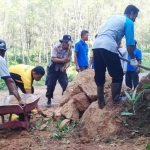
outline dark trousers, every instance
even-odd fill
[[[50,100],[52,97],[53,99],[53,92],[54,92],[57,81],[58,79],[58,83],[59,82],[61,86],[63,91],[62,93],[62,95],[65,90],[66,90],[68,83],[68,78],[66,72],[59,71],[55,71],[53,72],[48,72],[47,78],[46,81],[47,79],[46,83],[47,87],[46,97]]]
[[[126,86],[127,86],[132,89],[134,86],[134,90],[136,88],[139,82],[139,77],[137,72],[135,71],[127,71],[125,77]]]
[[[14,80],[15,83],[17,88],[19,87],[19,88],[25,95],[26,92],[24,88],[24,84],[19,82],[17,82]],[[32,85],[32,91],[31,89],[32,93],[34,93],[34,89]],[[9,95],[13,95],[12,94],[9,90]]]
[[[105,83],[105,77],[106,67],[107,69],[109,74],[112,78],[112,83],[119,83],[123,81],[123,68],[122,70],[120,59],[118,54],[116,53],[111,52],[105,49],[100,48],[98,49],[93,49],[94,57],[95,77],[95,81],[97,86],[103,86]]]
[[[88,66],[79,66],[81,72],[89,68],[88,67]]]

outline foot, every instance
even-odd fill
[[[51,102],[48,101],[46,104],[46,107],[50,107],[51,106]]]
[[[106,104],[105,99],[104,101],[100,101],[100,103],[98,100],[98,104],[100,109],[103,109],[104,108]]]

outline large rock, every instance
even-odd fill
[[[62,106],[61,113],[64,117],[65,115],[65,118],[77,121],[79,118],[79,112],[75,104],[73,99],[70,100],[65,104]]]
[[[79,73],[74,79],[71,83],[69,83],[67,88],[60,102],[60,107],[62,106],[70,100],[72,96],[73,96],[79,93],[84,92],[85,94],[91,102],[97,100],[97,94],[96,85],[94,81],[94,70],[92,69],[88,69],[84,71]]]
[[[99,109],[98,104],[97,102],[93,102],[84,113],[81,119],[80,118],[81,126],[81,131],[84,130],[84,133],[86,130],[87,135],[93,138],[97,138],[101,137],[101,139],[104,138],[109,138],[110,136],[114,136],[120,132],[121,131],[121,127],[122,120],[120,116],[120,112],[122,108],[122,106],[116,106],[112,105],[111,101],[110,100],[104,109]],[[85,136],[83,135],[82,135],[82,131],[80,136]]]
[[[68,85],[68,86],[61,99],[60,104],[60,108],[62,106],[69,101],[69,100],[72,96],[77,94],[81,92],[81,90],[76,82],[70,82]]]
[[[80,111],[84,111],[89,107],[90,103],[86,95],[84,95],[86,94],[82,92],[73,96],[74,101],[77,107]]]

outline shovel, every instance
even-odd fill
[[[149,70],[150,72],[150,68],[144,66],[140,64],[138,64],[138,67],[142,68],[146,70]],[[130,61],[122,57],[119,58],[122,60],[130,63]]]

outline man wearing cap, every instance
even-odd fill
[[[88,31],[86,30],[82,30],[81,33],[81,40],[76,43],[75,46],[75,51],[74,49],[75,53],[74,58],[76,66],[76,70],[77,72],[86,70],[87,69],[88,69],[88,46],[85,42],[86,41],[88,41]]]
[[[134,36],[134,22],[136,18],[138,15],[139,10],[136,6],[132,5],[128,5],[125,10],[123,15],[115,15],[109,18],[105,24],[103,26],[99,32],[97,37],[94,42],[92,49],[93,49],[94,57],[95,77],[95,81],[97,86],[98,102],[99,108],[103,109],[106,104],[105,102],[104,95],[105,74],[107,68],[108,72],[112,78],[111,88],[112,94],[112,99],[114,104],[117,104],[127,100],[120,96],[123,78],[123,74],[124,75],[120,60],[118,53],[118,43],[123,37],[125,34],[127,50],[131,58],[130,63],[133,67],[137,67],[138,63],[134,55],[134,43],[135,45]]]
[[[18,101],[21,106],[24,106],[25,104],[22,100],[19,94],[16,86],[15,83],[11,77],[9,72],[7,66],[4,56],[5,56],[5,53],[7,49],[6,50],[6,45],[5,41],[4,41],[0,39],[0,76],[5,82],[9,90],[9,92],[10,90],[12,94],[16,97]]]
[[[63,92],[65,91],[68,84],[68,78],[66,73],[66,69],[69,67],[71,59],[72,54],[71,47],[71,36],[69,35],[64,35],[62,40],[60,40],[60,44],[55,45],[52,49],[51,54],[51,58],[48,67],[48,71],[46,81],[47,89],[46,96],[48,100],[46,106],[49,107],[51,106],[51,100],[53,97],[53,93],[56,85],[57,79],[60,84],[62,88]]]

